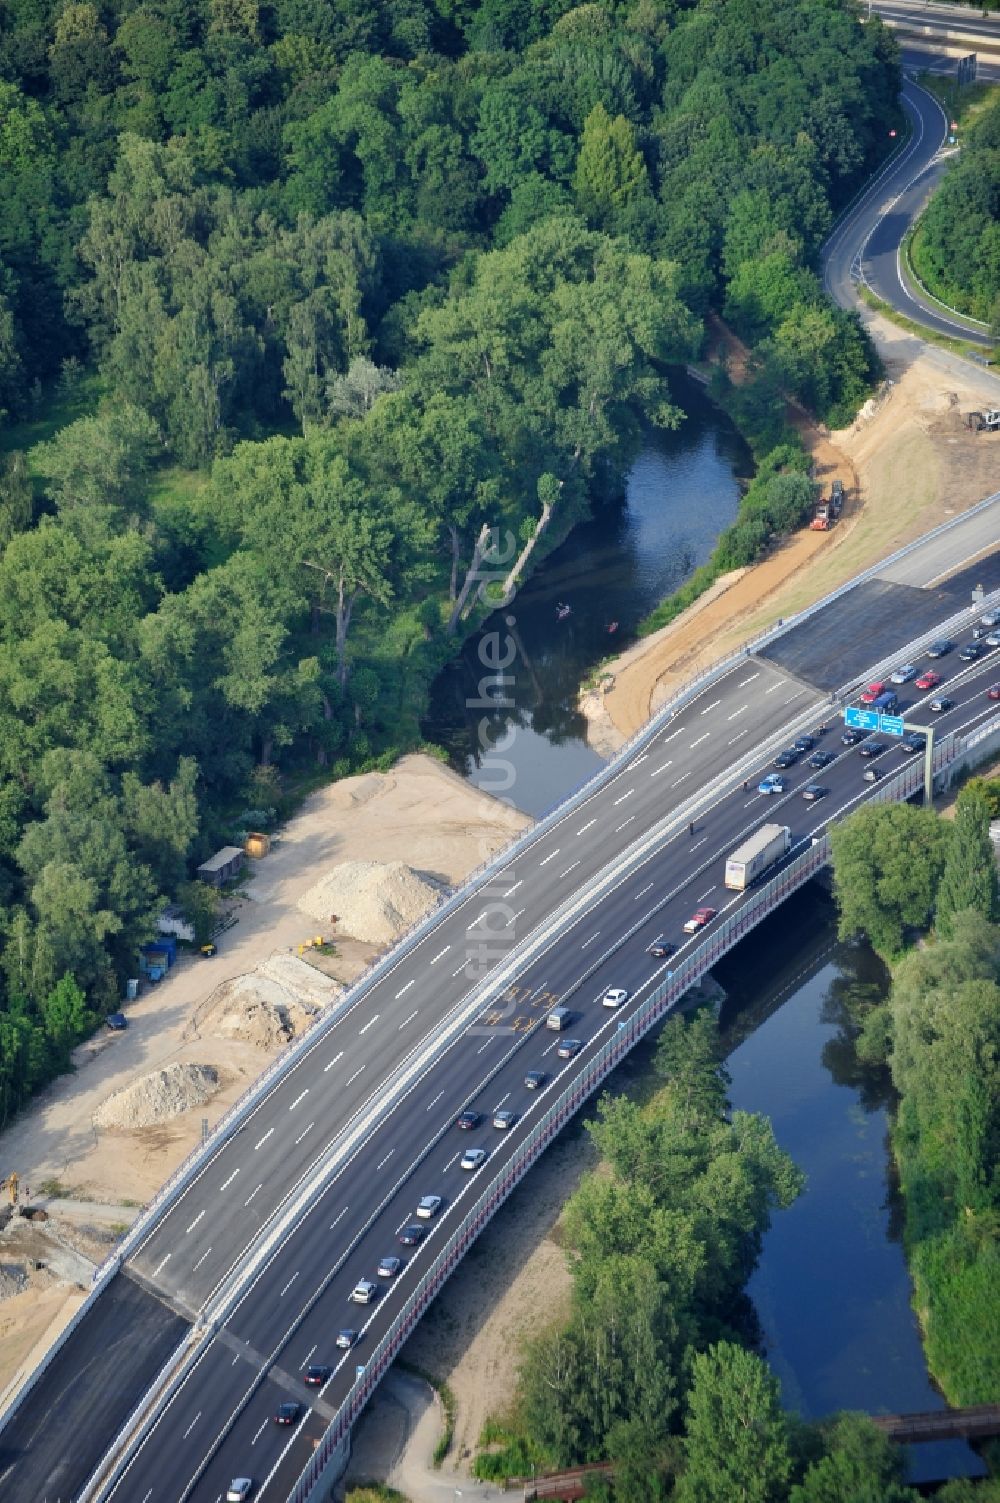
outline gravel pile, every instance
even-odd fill
[[[283,983],[259,971],[254,971],[224,983],[213,996],[209,1010],[201,1025],[220,1037],[248,1043],[262,1050],[277,1050],[307,1028],[320,1009],[315,1003],[295,997]]]
[[[439,893],[434,886],[402,862],[355,861],[341,864],[334,868],[299,899],[299,909],[322,924],[329,934],[331,915],[337,915],[336,929],[359,940],[378,945],[389,944],[437,904]]]
[[[20,1293],[28,1287],[29,1281],[27,1273],[23,1266],[18,1264],[0,1264],[0,1300],[8,1299]]]
[[[217,1071],[211,1066],[188,1063],[174,1063],[148,1074],[110,1096],[95,1112],[94,1121],[102,1128],[135,1129],[163,1122],[205,1103],[219,1090],[220,1083]]]

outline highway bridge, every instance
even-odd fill
[[[887,750],[881,785],[862,781],[863,761],[830,729],[820,742],[838,755],[821,774],[797,766],[783,795],[767,798],[755,788],[779,747],[834,715],[831,700],[935,630],[957,631],[971,611],[973,586],[1000,592],[999,495],[689,687],[607,770],[533,830],[387,958],[244,1102],[124,1243],[96,1298],[0,1432],[0,1486],[6,1503],[102,1496],[133,1503],[220,1499],[233,1475],[252,1475],[258,1498],[314,1497],[314,1474],[337,1448],[407,1332],[471,1241],[539,1152],[621,1056],[718,956],[823,863],[825,825],[871,796],[903,796],[921,786],[920,759]],[[936,718],[941,766],[955,743],[1000,719],[985,690],[1000,674],[1000,653],[969,665],[943,660],[955,708]],[[722,887],[723,858],[767,817],[789,823],[795,840],[788,869],[745,897]],[[581,1052],[565,1062],[541,1019],[556,1004],[571,1008]],[[350,1292],[390,1252],[405,1260],[371,1305],[351,1306]],[[424,1194],[443,1198],[418,1247],[402,1247],[397,1239]],[[684,936],[683,923],[703,903],[719,910],[703,934]],[[460,1169],[460,1151],[473,1144],[490,1150],[486,1164],[471,1174]],[[457,1132],[454,1117],[467,1106],[485,1114],[476,1133]],[[285,1400],[303,1405],[298,1424],[280,1429],[273,1416]],[[305,1388],[303,1373],[316,1362],[332,1369],[322,1388]],[[668,959],[653,960],[648,945],[662,932],[678,947]],[[631,993],[619,1010],[602,1008],[600,997],[613,984]],[[489,1125],[494,1108],[515,1112],[515,1123],[502,1133]],[[815,806],[800,797],[809,779],[830,789]],[[334,1338],[346,1326],[359,1331],[358,1345],[341,1352]],[[157,1397],[144,1420],[132,1408],[150,1386]],[[927,696],[916,696],[910,718],[927,715]],[[529,1070],[545,1072],[540,1089],[525,1087]]]

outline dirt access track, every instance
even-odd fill
[[[758,565],[726,575],[676,620],[606,664],[602,687],[580,697],[592,743],[603,755],[611,752],[687,681],[782,618],[793,615],[907,543],[992,493],[1000,482],[1000,435],[977,434],[965,428],[964,413],[1000,402],[1000,377],[908,335],[874,313],[864,319],[884,361],[888,380],[877,398],[867,404],[850,428],[831,433],[815,424],[803,410],[789,406],[786,413],[815,459],[816,478],[826,488],[839,475],[848,494],[843,518],[829,533],[798,531]],[[746,353],[732,335],[720,328],[719,337],[736,380]]]

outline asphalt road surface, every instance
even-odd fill
[[[965,6],[931,4],[924,0],[873,0],[873,9],[886,24],[905,30],[916,29],[925,34],[940,36],[943,43],[949,35],[972,38],[981,45],[1000,48],[1000,16],[995,12],[984,18],[980,10]]]
[[[796,851],[871,791],[862,774],[870,764],[889,774],[908,758],[897,742],[875,759],[843,746],[833,725],[817,742],[836,759],[820,772],[801,762],[789,775],[786,793],[771,797],[756,790],[771,761],[759,763],[749,781],[716,798],[696,820],[693,835],[683,826],[600,902],[561,928],[556,943],[518,974],[512,1012],[495,1009],[478,1018],[388,1116],[379,1122],[280,1246],[153,1430],[112,1496],[126,1503],[173,1503],[183,1497],[215,1503],[234,1474],[254,1476],[258,1498],[283,1499],[354,1380],[356,1363],[363,1363],[440,1244],[528,1127],[607,1036],[701,937],[684,935],[683,924],[704,903],[727,917],[745,897],[727,890],[722,881],[726,854],[766,819],[789,824]],[[954,653],[936,663],[956,708],[934,717],[937,730],[968,730],[999,709],[985,692],[1000,677],[1000,651],[966,667]],[[676,766],[676,728],[667,727],[650,747],[622,769],[618,795],[636,800]],[[418,1247],[402,1247],[398,1239],[423,1195],[441,1195],[443,1204]],[[406,1267],[392,1280],[382,1279],[372,1304],[353,1305],[349,1295],[359,1279],[375,1280],[379,1259],[388,1253],[404,1257]],[[933,694],[900,688],[909,718],[924,723]],[[302,1374],[310,1362],[330,1364],[331,1377],[317,1396],[302,1385]],[[571,1009],[574,1018],[563,1036],[543,1026],[554,999]],[[302,1406],[298,1425],[283,1429],[274,1422],[278,1405],[291,1399]],[[487,1150],[487,1162],[475,1171],[462,1170],[460,1157],[469,1146]],[[455,1127],[456,1113],[467,1107],[483,1113],[481,1123],[469,1133]],[[678,946],[674,958],[654,959],[648,948],[661,934]],[[565,1035],[581,1040],[578,1058],[562,1062],[555,1051]],[[616,1009],[601,1004],[610,987],[626,987],[629,1001]],[[356,1346],[338,1351],[335,1336],[345,1327],[358,1333]],[[498,1109],[515,1113],[514,1125],[499,1131],[490,1119]],[[812,782],[828,791],[816,803],[803,801],[801,789]],[[548,1078],[539,1090],[524,1085],[527,1070],[545,1071]],[[758,662],[750,662],[747,679],[765,674]],[[700,699],[693,714],[711,713]],[[691,719],[683,737],[700,727]]]
[[[193,1497],[211,1497],[220,1476],[249,1468],[261,1483],[278,1457],[275,1444],[294,1442],[267,1495],[276,1497],[329,1413],[354,1365],[343,1363],[296,1440],[267,1420],[276,1387],[295,1383],[307,1350],[325,1358],[332,1332],[347,1321],[344,1288],[392,1246],[396,1227],[423,1193],[446,1193],[439,1227],[447,1227],[474,1181],[456,1168],[450,1123],[465,1101],[481,1093],[490,1108],[505,1096],[517,1112],[538,1111],[545,1094],[527,1097],[521,1082],[531,1051],[545,1048],[533,1025],[558,1001],[582,1011],[580,1035],[589,1047],[612,1016],[592,1001],[604,985],[623,984],[639,997],[657,976],[644,951],[653,930],[675,930],[703,899],[723,909],[733,895],[717,899],[720,860],[744,831],[775,811],[741,783],[754,778],[768,731],[808,714],[818,720],[827,698],[800,670],[752,657],[702,692],[609,782],[542,837],[494,882],[448,917],[352,1006],[260,1103],[239,1134],[212,1154],[195,1182],[148,1236],[122,1280],[144,1303],[149,1338],[120,1339],[136,1322],[105,1295],[0,1438],[0,1487],[9,1503],[71,1497],[91,1471],[148,1381],[149,1351],[174,1349],[180,1314],[194,1315],[301,1181],[368,1115],[375,1092],[469,998],[488,900],[495,949],[506,954],[668,813],[726,771],[737,791],[699,814],[695,836],[675,832],[657,843],[632,874],[568,920],[518,967],[501,1030],[479,1020],[462,1027],[436,1063],[415,1065],[412,1086],[389,1116],[374,1114],[357,1148],[343,1150],[320,1202],[296,1223],[158,1423],[116,1496],[131,1503],[176,1498],[205,1464]],[[915,583],[938,576],[943,552],[972,557],[997,536],[994,507],[947,536],[910,554],[905,569]],[[841,663],[852,622],[841,601],[836,631],[822,612],[784,640],[825,642],[828,662]],[[868,664],[912,637],[905,611],[898,609],[859,632]],[[866,791],[853,756],[837,763],[830,776],[831,798],[817,806],[814,824]],[[79,1405],[70,1427],[64,1397],[75,1388],[90,1394],[89,1423],[81,1426]],[[385,1293],[372,1309],[358,1309],[358,1325],[387,1318],[398,1299]],[[294,1327],[333,1268],[331,1289],[304,1319],[301,1344]],[[265,1373],[263,1397],[254,1390],[217,1453],[222,1428]],[[494,1166],[509,1139],[484,1128]],[[641,919],[644,932],[616,954],[622,931]],[[987,706],[979,684],[973,694],[977,715]],[[413,1158],[429,1154],[411,1182]],[[925,599],[925,591],[905,589],[906,600]]]
[[[824,249],[824,285],[831,296],[845,309],[857,306],[855,283],[860,282],[902,315],[938,332],[988,348],[994,343],[985,331],[973,328],[915,297],[901,278],[898,249],[908,227],[921,210],[948,163],[939,153],[947,143],[948,122],[937,100],[911,80],[904,81],[901,98],[912,129],[911,138],[896,161],[882,173],[834,231]]]

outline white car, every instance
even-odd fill
[[[429,1195],[420,1199],[416,1211],[417,1218],[428,1220],[434,1218],[442,1203],[442,1197],[435,1195]]]
[[[226,1493],[226,1503],[244,1503],[251,1495],[253,1487],[253,1479],[244,1477],[237,1477],[232,1480]]]
[[[980,623],[989,628],[994,628],[1000,626],[1000,610],[996,609],[992,609],[983,615],[980,619]]]
[[[1000,647],[1000,631],[991,631],[985,638],[985,645],[991,647]]]
[[[467,1171],[474,1171],[481,1167],[488,1155],[485,1148],[470,1148],[464,1154],[460,1162],[460,1167]]]
[[[377,1286],[372,1281],[361,1279],[355,1286],[350,1296],[351,1301],[361,1304],[371,1303],[377,1292]]]
[[[890,682],[897,684],[904,684],[909,682],[917,676],[918,672],[918,668],[912,664],[905,664],[893,671],[890,677]]]
[[[606,991],[603,997],[603,1006],[609,1008],[617,1008],[627,1001],[629,994],[626,989],[618,988],[611,988]]]

